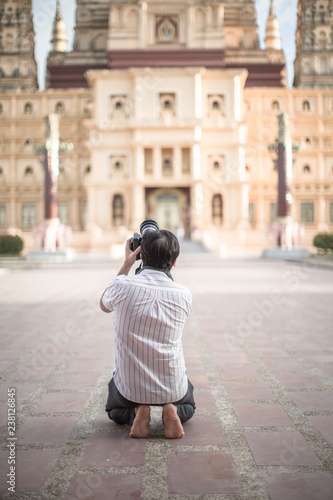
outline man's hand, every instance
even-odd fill
[[[118,275],[128,275],[129,272],[136,260],[136,256],[137,256],[141,249],[140,245],[138,248],[133,251],[130,248],[130,243],[131,239],[126,240],[125,253],[125,260],[121,268],[118,273]]]

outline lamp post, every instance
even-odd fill
[[[294,247],[300,231],[300,225],[292,219],[292,210],[293,200],[291,192],[293,156],[293,152],[301,150],[299,144],[292,144],[289,126],[289,116],[284,112],[278,116],[278,137],[274,144],[268,146],[269,151],[275,153],[276,156],[273,160],[277,168],[278,176],[277,214],[276,221],[271,228],[273,233],[276,246],[285,249],[290,250]]]
[[[60,153],[65,153],[74,147],[71,143],[60,141],[59,136],[59,125],[60,117],[58,113],[54,113],[45,117],[45,124],[46,128],[45,137],[45,143],[41,146],[35,145],[35,153],[41,155],[44,173],[44,222],[33,231],[38,234],[41,242],[41,248],[46,252],[55,252],[61,226],[58,215],[58,187],[59,165],[59,159]]]
[[[46,134],[44,152],[44,173],[45,177],[44,192],[44,211],[45,221],[49,223],[53,221],[58,221],[58,187],[59,165],[59,115],[54,113],[49,115],[45,118],[46,126]]]

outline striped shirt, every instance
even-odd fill
[[[115,331],[115,363],[114,382],[119,392],[128,400],[143,404],[162,404],[179,401],[186,394],[188,387],[188,383],[181,339],[184,325],[192,306],[192,299],[191,292],[186,288],[174,282],[163,272],[151,269],[144,269],[138,274],[131,277],[120,275],[111,281],[103,296],[103,304],[109,310],[114,312],[113,322]]]

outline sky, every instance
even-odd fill
[[[44,89],[45,85],[45,72],[47,55],[51,48],[52,31],[53,23],[56,7],[56,0],[32,0],[33,10],[34,25],[36,37],[35,46],[35,54],[38,66],[38,77],[40,89]],[[293,80],[293,63],[295,56],[295,38],[297,15],[297,0],[274,0],[275,11],[280,24],[280,28],[282,40],[282,47],[286,57],[288,81],[288,86],[291,87]],[[76,0],[60,0],[62,14],[66,24],[68,43],[68,50],[72,50],[74,35]],[[259,39],[261,48],[265,47],[264,43],[266,23],[269,11],[270,4],[270,0],[255,0],[257,15],[257,22],[259,30]]]

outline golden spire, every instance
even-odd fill
[[[52,45],[52,51],[59,52],[65,52],[67,45],[66,26],[62,16],[60,5],[60,1],[57,0],[56,11],[53,26],[53,37],[51,41]]]
[[[281,39],[279,23],[274,10],[274,0],[270,0],[270,8],[269,15],[267,20],[266,29],[266,36],[265,41],[267,49],[281,50]]]

